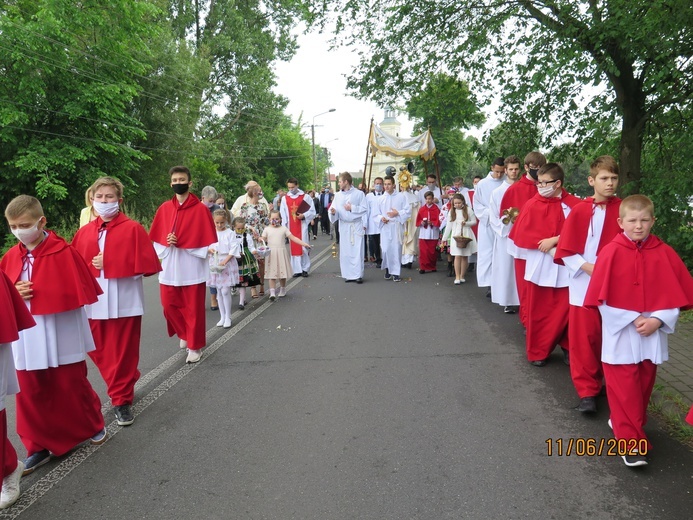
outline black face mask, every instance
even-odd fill
[[[539,169],[537,168],[538,169],[529,168],[529,174],[535,181],[538,180],[538,173]]]
[[[186,183],[182,184],[172,184],[172,188],[175,193],[179,195],[182,195],[189,191],[189,185]]]

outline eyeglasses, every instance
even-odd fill
[[[536,187],[546,187],[555,183],[559,181],[559,179],[557,179],[550,181],[536,182],[534,183]]]

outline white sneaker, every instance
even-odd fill
[[[462,278],[461,280],[460,278],[460,283],[464,284],[465,282],[466,284],[466,279]]]
[[[22,461],[18,461],[17,468],[10,474],[3,479],[2,484],[2,490],[0,494],[0,509],[4,509],[9,507],[17,501],[20,495],[20,481],[24,469],[24,465]]]
[[[183,349],[187,348],[188,344],[186,340],[181,339],[179,343],[179,348]]]
[[[216,325],[218,327],[223,327],[225,322],[224,318],[223,318],[219,320]]]
[[[223,321],[223,328],[230,328],[232,323],[230,318],[228,318]]]
[[[192,350],[188,349],[188,354],[186,359],[186,363],[195,363],[199,362],[202,356],[201,348],[200,350]]]
[[[281,287],[278,294],[278,297],[285,297],[286,295],[285,288]]]
[[[454,281],[455,286],[456,285],[460,285],[462,283],[461,280],[458,279]]]

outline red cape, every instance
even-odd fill
[[[581,199],[569,194],[562,189],[562,196],[547,198],[537,194],[525,204],[509,234],[509,238],[519,247],[526,249],[538,249],[538,243],[543,239],[557,236],[561,234],[565,218],[561,202],[572,208],[581,202]]]
[[[522,178],[512,184],[505,192],[501,202],[500,211],[501,215],[506,209],[513,208],[521,210],[524,205],[537,194],[537,189],[533,180],[529,179],[524,174]]]
[[[217,241],[217,237],[213,219],[210,211],[196,196],[190,193],[184,203],[180,204],[175,196],[170,200],[163,203],[156,212],[149,234],[151,240],[167,247],[167,237],[169,233],[175,233],[177,238],[177,247],[185,249],[192,249],[209,246]]]
[[[96,302],[99,294],[103,292],[80,254],[62,238],[50,231],[47,237],[32,252],[34,259],[31,280],[33,284],[33,296],[31,300],[31,314],[36,315],[46,315],[70,311]],[[0,267],[14,284],[20,280],[23,265],[28,251],[21,242],[10,249],[0,262]]]
[[[622,232],[602,249],[595,266],[586,295],[584,305],[590,307],[596,307],[603,303],[616,308],[639,312],[653,312],[659,310],[677,308],[685,309],[693,308],[693,279],[682,261],[673,249],[654,235],[650,235],[639,247]]]
[[[15,341],[19,338],[19,331],[33,327],[35,322],[23,299],[15,288],[11,281],[4,272],[0,271],[0,307],[2,311],[0,314],[0,343],[9,343]]]
[[[428,218],[429,224],[435,227],[440,227],[440,216],[441,212],[437,205],[433,204],[431,208],[429,208],[424,204],[418,211],[415,224],[418,228],[421,225],[423,218]]]
[[[305,200],[306,194],[301,194],[300,197],[292,197],[288,195],[283,198],[283,202],[287,205],[287,212],[289,216],[289,230],[294,236],[302,240],[303,239],[302,226],[303,221],[297,218],[297,214],[302,214],[306,212],[310,209],[310,204]],[[304,247],[291,241],[290,246],[291,256],[302,256]]]
[[[91,261],[99,252],[98,242],[100,230],[104,224],[107,231],[104,254],[104,276],[108,279],[131,277],[140,275],[149,276],[161,271],[161,264],[153,247],[150,238],[143,227],[120,212],[114,219],[106,223],[99,217],[78,230],[73,239],[72,244],[84,259],[92,273],[97,278],[101,272],[91,265]]]
[[[592,217],[596,209],[593,205],[594,201],[593,197],[588,197],[574,207],[571,211],[563,226],[554,259],[556,263],[563,265],[562,258],[584,253],[588,233],[591,226]],[[617,197],[611,197],[606,202],[606,212],[604,224],[597,249],[597,253],[617,235],[621,232],[617,221],[621,199]]]

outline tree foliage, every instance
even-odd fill
[[[321,23],[334,22],[342,40],[348,44],[367,45],[359,51],[360,63],[350,78],[349,85],[359,95],[385,101],[400,96],[406,98],[416,91],[421,78],[441,69],[467,79],[477,95],[490,100],[496,84],[502,88],[501,109],[506,115],[516,113],[539,125],[548,137],[573,137],[577,143],[592,149],[617,132],[620,138],[619,153],[625,181],[637,183],[641,177],[642,146],[648,122],[660,117],[668,110],[689,105],[693,88],[693,11],[688,0],[550,0],[485,0],[462,2],[441,2],[437,0],[395,0],[368,2],[357,0],[326,1],[314,14]]]

